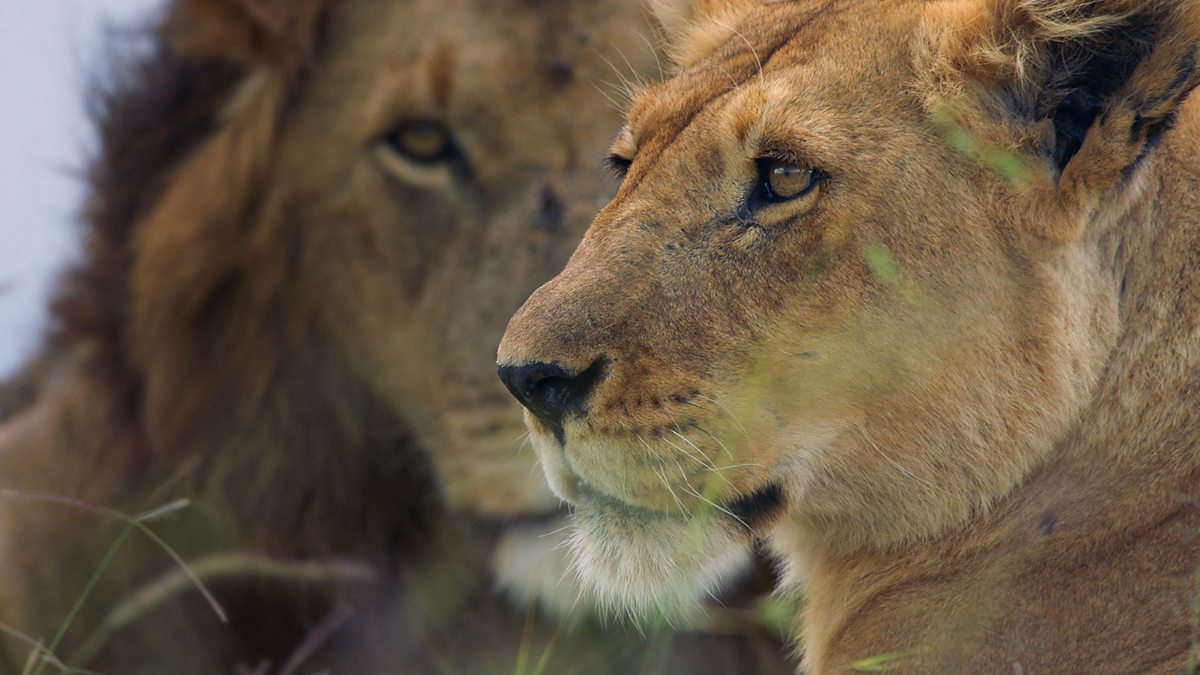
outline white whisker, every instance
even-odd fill
[[[603,55],[599,50],[593,49],[593,52],[607,64],[618,79],[619,85],[615,85],[605,82],[619,91],[624,99],[624,105],[618,109],[620,113],[625,113],[639,91],[645,85],[639,81],[632,81],[620,71],[613,62]],[[635,79],[639,77],[635,73]]]
[[[658,467],[650,467],[663,485],[668,491],[678,506],[681,514],[686,514],[683,503],[678,497],[664,474],[659,472]],[[653,454],[661,460],[661,456],[650,446],[640,434],[636,434],[639,441]]]
[[[742,463],[738,464],[728,465],[712,469],[715,472],[721,472],[732,469],[748,467],[759,468],[766,468],[765,465],[757,463]]]
[[[733,454],[727,446],[717,437],[702,427],[696,426],[699,430],[717,443],[725,452],[731,461],[735,459]]]
[[[666,459],[658,450],[648,444],[644,438],[640,433],[635,433],[636,436],[645,448],[659,461],[665,463]]]
[[[569,523],[562,527],[552,531],[544,533],[539,535],[540,538],[543,538],[556,535],[570,529],[573,525],[573,523]]]
[[[760,79],[760,83],[764,81],[763,68],[763,64],[752,43],[747,39],[745,35],[731,26],[723,22],[715,22],[719,25],[731,31],[737,36],[746,44],[755,60],[757,65],[757,73]]]
[[[679,453],[698,463],[706,469],[714,469],[716,465],[710,462],[706,462],[703,458],[699,458],[690,451],[674,443],[668,439],[664,438],[663,441]]]
[[[727,77],[730,83],[730,87],[728,91],[731,91],[737,88],[738,84],[737,80],[733,76],[723,65],[718,65],[718,69]]]
[[[669,481],[664,473],[659,471],[660,470],[656,467],[651,468],[659,478],[662,483],[668,490],[680,511],[681,515],[686,515],[686,509],[683,503],[670,485]]]
[[[727,509],[715,503],[690,487],[682,486],[683,489],[693,496],[731,517],[741,524],[747,531],[752,531],[749,525],[744,520]]]
[[[666,76],[659,54],[659,49],[644,35],[640,31],[634,30],[634,34],[638,36],[646,45],[650,50],[654,57],[660,80],[665,80]]]
[[[726,407],[715,399],[699,393],[696,397],[711,402],[726,413],[742,431],[744,435],[748,435],[748,432],[745,427],[737,417]]]
[[[626,106],[621,105],[599,86],[596,83],[592,82],[592,86],[605,98],[613,109],[620,114],[624,115],[626,112]],[[603,80],[601,84],[610,84],[604,81]]]
[[[632,64],[622,50],[617,45],[613,44],[613,48],[615,49],[622,59],[632,75],[632,79],[628,80],[635,85],[638,90],[645,88],[646,83],[638,71]]]
[[[688,477],[681,464],[680,464],[677,459],[674,463],[681,476],[681,480],[686,484],[690,485],[690,481]]]
[[[670,431],[698,452],[701,459],[696,459],[704,466],[710,468],[715,468],[715,464],[710,461],[705,461],[705,456],[702,449],[689,439],[682,434],[676,429],[673,428],[668,430]]]
[[[920,477],[908,468],[904,466],[884,452],[867,432],[863,427],[855,427],[860,435],[866,442],[877,454],[906,475],[919,483],[936,492],[941,490],[931,482]]]

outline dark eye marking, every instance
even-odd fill
[[[628,172],[633,160],[625,158],[615,153],[609,153],[604,158],[604,163],[608,170],[618,179],[623,178]]]

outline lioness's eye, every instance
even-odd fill
[[[414,161],[422,163],[432,163],[449,158],[455,151],[447,130],[439,123],[428,120],[412,120],[404,123],[388,135],[385,139],[388,144],[401,154]]]
[[[819,174],[815,169],[779,159],[766,159],[762,164],[760,171],[767,190],[768,196],[776,200],[785,200],[794,198],[805,194],[815,187],[819,180]]]

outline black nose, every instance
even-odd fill
[[[580,413],[584,410],[584,403],[597,381],[603,376],[604,360],[598,360],[585,370],[573,373],[556,364],[537,363],[520,366],[499,366],[498,371],[500,379],[514,396],[537,417],[551,427],[560,428],[566,415],[571,412]]]

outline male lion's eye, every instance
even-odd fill
[[[398,152],[413,161],[421,163],[433,163],[449,158],[454,154],[454,146],[445,127],[436,122],[428,120],[415,120],[406,122],[386,136],[385,141]]]
[[[773,200],[786,200],[805,195],[816,186],[820,179],[820,174],[817,170],[780,159],[767,159],[761,162],[760,171],[769,198]]]

